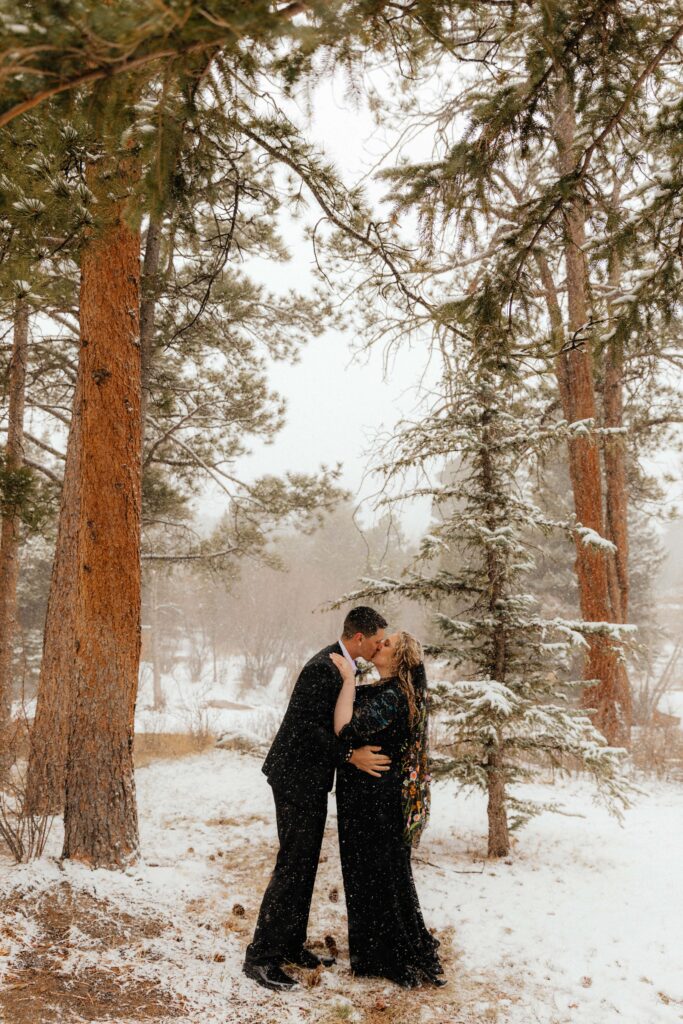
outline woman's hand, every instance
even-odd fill
[[[344,686],[352,684],[355,686],[355,674],[353,669],[348,660],[344,657],[336,653],[331,653],[330,658],[341,674]]]
[[[336,653],[331,653],[330,657],[342,676],[342,684],[334,710],[333,725],[335,734],[339,735],[343,727],[351,721],[356,690],[354,669],[346,658]]]

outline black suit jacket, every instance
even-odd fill
[[[285,715],[262,767],[272,787],[295,803],[307,803],[310,799],[323,798],[332,787],[336,767],[344,762],[349,749],[349,741],[341,740],[335,735],[333,725],[334,708],[342,685],[341,675],[328,655],[333,652],[342,654],[339,642],[322,649],[307,662],[295,683]]]

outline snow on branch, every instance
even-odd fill
[[[566,620],[557,618],[550,621],[560,632],[565,632],[570,635],[577,634],[603,635],[611,638],[618,642],[622,640],[624,634],[634,634],[638,628],[636,624],[616,623],[605,621],[588,621]]]
[[[582,540],[583,545],[591,547],[612,553],[616,553],[617,549],[615,544],[602,536],[592,528],[582,526],[580,523],[575,526],[575,531]]]

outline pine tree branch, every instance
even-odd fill
[[[47,443],[37,438],[28,432],[24,431],[25,438],[33,444],[52,455],[60,461],[65,461],[66,455],[51,446]]]
[[[217,18],[204,8],[196,7],[205,31],[207,22],[219,30],[203,40],[184,44],[180,40],[176,46],[162,46],[160,41],[148,40],[143,33],[141,41],[134,41],[129,47],[132,52],[139,46],[150,45],[151,49],[145,53],[130,52],[124,57],[113,58],[107,63],[80,71],[66,79],[44,88],[0,113],[0,128],[54,96],[103,80],[130,73],[158,61],[186,58],[195,54],[213,50],[217,53],[248,33],[240,33],[235,25]],[[23,75],[34,75],[46,78],[55,76],[49,64],[51,58],[59,66],[59,58],[65,56],[65,51],[49,46],[22,48],[14,46],[4,52],[13,58],[7,67],[0,71],[0,80],[6,80]],[[95,58],[84,46],[78,55],[85,63],[96,59],[101,62],[107,59],[102,47],[113,48],[117,45],[108,40],[98,39],[83,29],[80,37],[95,45]],[[294,0],[279,9],[276,4],[272,15],[285,22],[310,9],[305,0]],[[174,16],[176,31],[180,34],[187,29],[188,16],[181,20]],[[45,62],[45,66],[23,63],[28,56],[41,57]],[[164,7],[164,14],[173,13],[170,8]],[[163,32],[164,38],[168,38],[168,32]],[[124,47],[118,44],[119,51]]]
[[[38,408],[54,417],[64,424],[67,428],[70,427],[70,420],[68,416],[57,411],[56,407],[41,403],[39,402],[31,401],[26,404],[33,408]]]
[[[161,554],[141,554],[141,560],[146,561],[157,561],[174,562],[204,560],[208,560],[223,557],[239,552],[241,549],[236,546],[216,552],[212,552],[201,554],[169,555]]]
[[[571,173],[564,177],[571,180],[573,187],[568,197],[561,190],[534,231],[530,240],[523,248],[517,261],[515,281],[518,281],[528,257],[535,249],[536,243],[559,211],[563,209],[568,200],[572,202],[574,189],[583,182],[588,172],[593,155],[620,123],[643,84],[683,36],[683,22],[678,25],[675,31],[661,46],[639,75],[625,98],[605,126],[584,150]]]
[[[332,208],[311,174],[289,153],[282,147],[278,148],[242,122],[238,122],[239,130],[278,161],[290,167],[307,186],[330,222],[348,237],[359,243],[363,248],[379,258],[387,267],[398,289],[411,303],[424,309],[433,317],[436,312],[436,307],[406,285],[396,260],[390,253],[387,245],[374,222],[369,222],[365,234],[359,231]],[[453,334],[468,340],[468,335],[453,324],[445,324]],[[373,232],[377,241],[373,241],[369,235]]]
[[[51,470],[39,463],[25,456],[24,457],[24,461],[25,465],[43,474],[60,488],[63,486],[63,479],[59,477]]]
[[[579,177],[585,176],[594,153],[614,130],[624,117],[640,88],[661,63],[666,55],[674,48],[683,36],[683,21],[677,27],[675,31],[661,46],[650,62],[646,65],[615,113],[608,121],[604,128],[586,149],[577,167],[577,173]]]
[[[195,407],[179,420],[174,423],[156,439],[151,445],[146,454],[143,462],[143,466],[149,465],[156,450],[166,441],[170,439],[175,432],[183,427],[198,413],[217,404],[216,402],[205,402]],[[154,421],[152,421],[156,427],[158,424]]]
[[[0,127],[5,126],[16,118],[55,96],[98,81],[129,73],[156,61],[186,56],[209,49],[220,49],[220,43],[217,39],[206,42],[197,43],[184,47],[169,48],[130,58],[106,66],[79,73],[63,82],[39,91],[32,96],[14,105],[0,115]],[[33,68],[34,73],[45,73]]]

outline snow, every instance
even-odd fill
[[[511,716],[519,702],[512,690],[504,684],[490,680],[459,680],[451,686],[451,692],[457,697],[461,697],[467,701],[467,710],[453,716],[454,722],[467,721],[474,713],[484,710],[494,712],[503,717]]]
[[[143,661],[141,665],[139,689],[136,710],[136,733],[187,733],[241,738],[245,741],[263,743],[273,738],[284,709],[285,696],[281,670],[275,671],[269,687],[251,690],[245,699],[239,684],[242,658],[230,658],[222,663],[219,680],[208,677],[192,680],[186,661],[182,661],[160,677],[165,707],[161,710],[154,710],[151,666]]]
[[[683,838],[683,802],[680,788],[654,790],[627,814],[624,828],[591,805],[580,782],[564,787],[528,787],[536,798],[547,800],[561,789],[563,802],[580,818],[546,815],[533,821],[520,833],[512,863],[486,864],[482,876],[467,876],[451,881],[459,901],[436,899],[430,891],[431,921],[456,925],[465,967],[482,972],[512,972],[523,990],[523,1008],[518,1020],[595,1024],[606,1021],[656,1024],[683,1019],[683,980],[678,961],[683,942],[683,919],[675,894],[680,892],[680,845]],[[460,797],[454,801],[445,786],[434,793],[430,861],[442,865],[431,877],[451,878],[482,819],[481,801]]]
[[[683,790],[671,784],[648,784],[621,826],[593,801],[581,779],[521,787],[530,799],[563,802],[564,814],[539,816],[517,835],[512,856],[505,861],[485,861],[486,807],[480,794],[459,795],[451,782],[434,784],[431,823],[414,858],[416,881],[427,922],[443,939],[449,987],[437,993],[406,994],[390,985],[351,978],[348,973],[343,896],[336,903],[327,898],[331,884],[341,888],[332,797],[319,881],[312,910],[309,939],[335,934],[342,955],[317,988],[302,987],[282,997],[256,988],[241,973],[241,963],[276,850],[276,834],[271,796],[257,756],[215,749],[202,755],[153,763],[137,772],[143,861],[125,872],[91,871],[77,864],[55,862],[62,840],[55,826],[47,856],[33,865],[16,867],[0,862],[1,893],[49,892],[66,881],[80,894],[93,894],[130,914],[161,916],[168,927],[160,934],[102,956],[76,928],[71,931],[69,957],[61,969],[73,972],[92,962],[125,964],[141,978],[159,981],[170,996],[186,999],[186,1024],[245,1024],[267,1019],[275,1024],[328,1021],[335,1006],[361,1022],[379,994],[412,1011],[405,1019],[433,1020],[436,1024],[483,1021],[511,1024],[669,1024],[683,1020],[683,974],[680,970],[683,918],[680,912],[680,852],[683,841]],[[35,925],[19,911],[5,919],[12,933],[0,958],[0,973],[35,936]],[[244,918],[231,913],[236,902],[245,908]]]
[[[578,524],[575,528],[576,532],[580,537],[584,546],[588,546],[604,550],[610,552],[616,552],[616,545],[612,542],[602,536],[592,528]]]
[[[604,635],[610,637],[616,642],[623,641],[628,635],[637,633],[638,625],[630,623],[614,623],[603,620],[592,621],[586,620],[567,620],[559,617],[549,620],[536,620],[536,625],[550,624],[560,632],[566,634],[572,642],[580,646],[587,644],[582,634]]]
[[[585,419],[573,421],[567,424],[567,430],[576,436],[583,435],[587,435],[591,433],[594,427],[594,418],[585,418]]]

